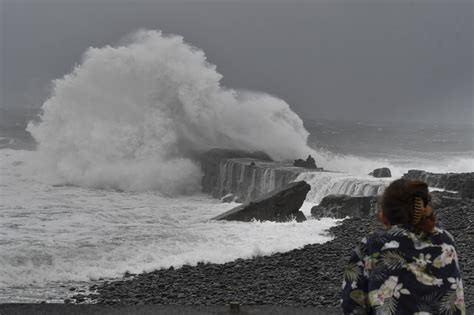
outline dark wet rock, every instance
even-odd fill
[[[75,301],[78,303],[84,302],[86,300],[84,296],[80,294],[75,296]]]
[[[295,216],[295,220],[298,222],[303,222],[307,220],[306,217],[302,211],[298,211]]]
[[[293,164],[293,166],[298,167],[306,167],[306,161],[302,159],[296,159]]]
[[[374,171],[368,174],[371,175],[376,178],[387,178],[392,177],[390,169],[386,167],[382,167],[384,168],[379,168],[372,170]]]
[[[271,192],[255,200],[232,209],[214,218],[216,220],[243,221],[251,221],[255,219],[265,221],[287,221],[293,218],[297,218],[301,221],[304,214],[299,211],[310,189],[310,185],[303,181],[301,181],[292,183],[285,187]]]
[[[420,180],[425,182],[431,187],[439,188],[448,190],[453,191],[458,191],[462,190],[465,180],[469,180],[474,174],[473,172],[467,173],[432,173],[421,170],[410,170],[405,174],[404,173],[403,178],[411,180]]]
[[[314,159],[310,154],[306,160],[300,159],[295,160],[293,164],[293,166],[298,167],[308,168],[313,169],[317,169],[317,166]]]
[[[377,196],[353,196],[338,194],[325,196],[319,205],[312,207],[311,212],[312,216],[318,218],[325,217],[344,218],[348,216],[351,217],[358,217],[367,216],[376,213],[376,206]]]

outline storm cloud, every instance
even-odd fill
[[[185,41],[203,50],[210,63],[217,65],[217,71],[224,76],[222,84],[231,88],[262,91],[278,96],[290,104],[291,108],[304,119],[329,119],[455,122],[473,123],[473,2],[457,0],[431,1],[382,1],[378,0],[312,1],[232,1],[186,0],[160,1],[140,0],[136,1],[2,0],[0,4],[1,16],[1,107],[24,107],[39,108],[51,93],[51,80],[61,77],[70,72],[88,47],[100,47],[117,44],[124,36],[139,29],[155,29],[183,36]]]

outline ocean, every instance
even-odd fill
[[[321,121],[310,120],[303,123],[310,134],[308,141],[309,145],[319,151],[328,151],[336,155],[343,155],[347,161],[351,156],[356,164],[364,164],[367,160],[369,163],[390,167],[396,176],[400,176],[409,169],[421,169],[437,173],[473,171],[474,165],[474,124],[443,124],[426,122],[420,123],[340,121],[321,120]],[[354,165],[355,172],[358,165]]]
[[[90,48],[71,73],[53,82],[51,97],[39,109],[2,108],[0,114],[0,302],[60,302],[70,294],[69,287],[87,286],[93,282],[120,277],[127,272],[134,273],[203,262],[222,263],[236,259],[270,254],[330,240],[326,230],[339,221],[328,218],[297,223],[210,221],[213,217],[237,205],[224,203],[200,193],[202,172],[195,160],[199,153],[215,147],[266,151],[274,160],[287,161],[312,155],[319,166],[335,172],[316,174],[302,173],[299,178],[308,181],[312,186],[302,210],[305,214],[326,195],[334,193],[361,195],[377,193],[390,179],[375,179],[367,174],[375,168],[385,166],[390,168],[394,177],[400,176],[409,169],[414,168],[437,172],[465,172],[474,170],[473,125],[425,125],[309,120],[303,121],[284,100],[264,93],[232,90],[220,86],[221,76],[207,60],[203,52],[185,43],[181,37],[164,35],[155,31],[140,31],[118,47]]]

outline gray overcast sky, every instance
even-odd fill
[[[1,20],[1,107],[23,106],[39,107],[48,97],[51,80],[70,72],[88,46],[100,47],[118,42],[123,36],[140,28],[158,29],[170,33],[182,35],[186,41],[204,50],[209,60],[224,77],[223,84],[228,87],[263,91],[285,99],[302,118],[318,118],[368,120],[425,120],[473,123],[473,20],[474,2],[457,0],[430,1],[378,0],[365,1],[355,0],[280,1],[258,0],[251,1],[171,0],[164,1],[140,0],[129,1],[85,0],[0,0]]]

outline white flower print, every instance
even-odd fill
[[[376,264],[377,264],[379,255],[373,255],[369,256],[365,256],[364,259],[364,267],[363,272],[364,270],[364,276],[368,277],[370,272],[371,271],[375,268]]]
[[[443,284],[443,280],[435,277],[426,273],[425,272],[425,265],[421,264],[420,264],[416,261],[417,262],[410,263],[406,266],[408,270],[412,272],[415,276],[417,281],[425,285],[432,286],[440,286]]]
[[[457,255],[454,247],[451,245],[443,243],[442,245],[441,243],[441,248],[442,252],[440,256],[436,257],[433,263],[433,266],[437,268],[442,268],[449,264],[450,264],[454,261],[453,260],[457,261]]]
[[[426,266],[428,263],[432,263],[431,259],[430,261],[431,255],[429,254],[423,255],[425,254],[420,253],[419,258],[414,258],[416,263],[419,267],[423,269],[423,271],[425,270]]]
[[[398,242],[394,240],[389,242],[384,244],[384,245],[381,249],[381,250],[390,249],[399,248],[399,242]]]
[[[419,250],[422,249],[432,246],[432,243],[427,241],[425,241],[419,238],[416,234],[412,232],[408,232],[407,235],[408,238],[411,239],[414,245],[415,249]]]
[[[381,286],[378,290],[374,290],[369,293],[369,300],[372,306],[379,306],[384,305],[385,301],[393,297],[397,299],[400,297],[400,294],[410,294],[409,290],[403,288],[403,284],[398,282],[398,276],[390,276]]]

